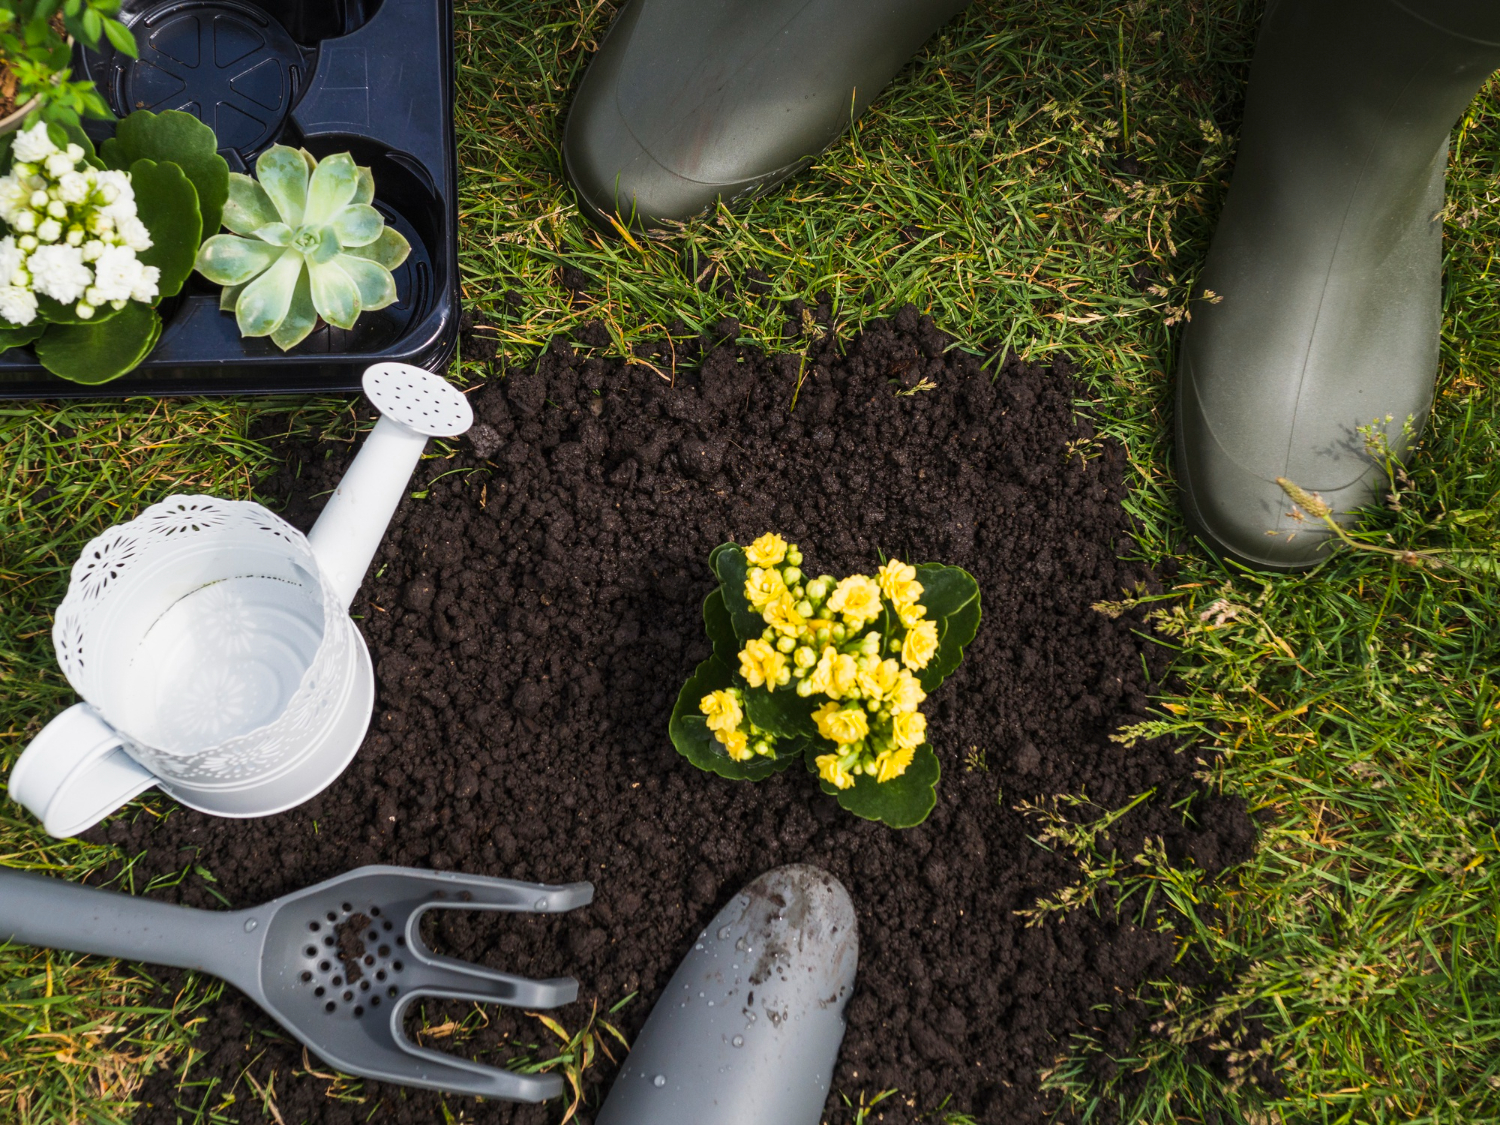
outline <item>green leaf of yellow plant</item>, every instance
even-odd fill
[[[728,668],[733,669],[737,664],[739,645],[728,610],[725,606],[722,589],[716,586],[705,599],[703,609],[706,632],[713,645],[714,655]]]
[[[680,692],[670,723],[670,736],[677,751],[699,768],[728,779],[757,781],[785,769],[805,754],[808,740],[789,740],[778,742],[776,758],[758,757],[746,762],[737,762],[730,757],[708,728],[706,719],[699,709],[700,700],[711,692],[735,686],[735,676],[716,655],[700,664]]]
[[[791,686],[782,686],[772,693],[763,688],[746,688],[746,712],[755,725],[782,738],[817,738],[817,728],[811,716],[821,699],[799,697]]]
[[[924,743],[917,751],[911,764],[901,776],[882,783],[869,776],[859,775],[851,788],[842,790],[825,781],[818,782],[824,793],[836,797],[841,807],[861,818],[883,823],[893,828],[908,828],[922,823],[936,805],[935,791],[942,769],[929,744]],[[818,738],[817,745],[808,747],[803,758],[809,773],[818,774],[815,758],[834,749],[831,743]]]
[[[917,601],[927,609],[927,618],[937,623],[939,642],[937,653],[917,677],[924,691],[932,693],[962,662],[965,647],[975,638],[981,617],[980,591],[974,577],[961,568],[928,563],[916,567],[917,580],[923,585],[923,593]]]
[[[749,565],[743,548],[736,544],[728,543],[718,546],[710,555],[710,566],[719,580],[726,607],[741,645],[761,635],[766,626],[760,614],[752,608],[743,593]]]

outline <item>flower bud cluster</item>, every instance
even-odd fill
[[[836,581],[831,574],[808,578],[801,569],[803,554],[779,535],[767,533],[744,551],[749,565],[743,595],[767,625],[761,637],[750,640],[739,654],[741,676],[751,688],[790,689],[800,697],[826,700],[812,714],[820,735],[837,749],[815,759],[821,778],[841,789],[852,787],[860,774],[885,782],[903,775],[926,738],[926,718],[918,708],[927,697],[914,674],[926,668],[938,650],[938,630],[919,600],[923,592],[914,567],[892,559],[871,576],[853,575]]]
[[[0,217],[11,232],[0,240],[0,321],[17,327],[31,324],[38,315],[38,294],[70,306],[78,318],[89,319],[105,303],[118,310],[129,300],[150,303],[158,294],[159,268],[142,264],[135,256],[153,246],[148,230],[138,216],[134,190],[128,172],[97,169],[86,163],[84,148],[72,142],[59,149],[43,121],[15,135],[10,173],[0,178]]]

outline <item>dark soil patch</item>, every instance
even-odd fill
[[[1167,658],[1133,612],[1114,619],[1091,607],[1158,580],[1132,561],[1121,449],[1074,416],[1071,371],[1007,361],[994,373],[909,309],[851,341],[814,342],[798,392],[799,358],[718,346],[736,326],[718,325],[697,350],[676,339],[650,367],[579,357],[563,344],[472,396],[484,428],[451,459],[426,462],[354,607],[379,669],[377,716],[360,757],[328,793],[296,811],[258,822],[216,820],[185,811],[95,831],[140,857],[136,879],[200,863],[236,906],[268,899],[364,863],[412,864],[545,881],[594,880],[596,904],[559,920],[445,914],[437,938],[449,953],[530,976],[576,975],[584,999],[557,1016],[570,1029],[631,993],[639,995],[614,1018],[632,1036],[700,929],[738,888],[769,866],[799,861],[826,867],[847,885],[860,911],[863,956],[835,1091],[902,1090],[869,1119],[907,1123],[943,1102],[990,1124],[1041,1120],[1047,1107],[1036,1078],[1075,1034],[1090,1030],[1114,1053],[1146,1033],[1146,1008],[1127,997],[1144,980],[1195,973],[1173,962],[1173,937],[1086,909],[1031,929],[1017,913],[1077,878],[1076,863],[1031,842],[1039,827],[1014,806],[1049,794],[1088,794],[1088,820],[1154,789],[1105,844],[1133,856],[1147,835],[1162,837],[1171,860],[1217,873],[1248,855],[1254,832],[1241,803],[1206,793],[1191,776],[1199,763],[1163,740],[1124,748],[1108,736],[1142,715]],[[677,687],[709,650],[700,619],[710,549],[771,528],[802,544],[811,571],[870,572],[883,553],[968,567],[983,589],[985,620],[962,668],[926,705],[944,772],[935,813],[920,828],[898,833],[843,813],[800,768],[756,785],[702,775],[675,754],[665,734]],[[200,1032],[194,1079],[271,1078],[284,1122],[441,1122],[437,1096],[370,1084],[362,1106],[325,1099],[326,1081],[305,1075],[302,1049],[268,1036],[274,1025],[233,993]],[[271,490],[305,528],[350,456],[347,445],[287,445],[286,468]],[[550,1036],[526,1014],[498,1008],[462,1046],[499,1062]],[[173,1103],[197,1105],[204,1094],[163,1073],[147,1083],[140,1125],[177,1121]],[[556,1122],[562,1111],[454,1102],[466,1121]],[[232,1115],[242,1122],[269,1120],[242,1080]],[[205,886],[191,878],[162,896],[213,907]],[[589,1095],[597,1105],[615,1069],[606,1061],[589,1073]],[[834,1094],[829,1122],[852,1120]],[[433,1007],[434,1025],[465,1013]]]

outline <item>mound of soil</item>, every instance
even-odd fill
[[[733,347],[733,321],[688,348],[679,340],[648,365],[581,357],[558,342],[531,367],[491,381],[471,397],[481,424],[452,459],[425,461],[353,609],[377,663],[377,715],[359,757],[333,788],[298,810],[256,822],[217,820],[179,809],[163,820],[117,818],[95,834],[137,854],[136,880],[197,865],[213,873],[213,892],[238,906],[260,902],[364,863],[410,864],[551,882],[593,880],[596,903],[562,919],[501,918],[445,912],[433,938],[447,953],[535,977],[577,976],[582,999],[555,1016],[569,1030],[634,993],[611,1021],[633,1036],[698,932],[740,886],[771,866],[799,861],[829,869],[848,887],[859,910],[862,962],[827,1120],[854,1119],[839,1095],[899,1088],[868,1120],[907,1123],[943,1104],[990,1124],[1042,1120],[1048,1107],[1037,1080],[1076,1033],[1091,1031],[1117,1053],[1147,1030],[1135,986],[1174,974],[1172,936],[1087,908],[1030,928],[1018,913],[1077,879],[1077,861],[1034,843],[1039,826],[1014,806],[1053,794],[1087,794],[1086,820],[1154,791],[1104,842],[1130,857],[1148,835],[1163,838],[1170,859],[1215,873],[1249,855],[1254,831],[1241,803],[1205,793],[1193,779],[1195,756],[1161,740],[1124,748],[1108,736],[1142,715],[1167,658],[1135,613],[1113,618],[1091,607],[1158,582],[1130,553],[1121,450],[1073,413],[1079,389],[1064,362],[1045,369],[1010,359],[988,371],[910,308],[847,342],[825,335],[803,360]],[[943,772],[936,809],[924,826],[899,833],[842,812],[800,767],[756,785],[699,773],[675,753],[665,733],[678,686],[709,651],[700,616],[712,547],[772,529],[802,545],[810,572],[870,572],[885,555],[964,566],[978,578],[985,618],[962,667],[926,704]],[[190,1088],[161,1073],[142,1091],[141,1125],[175,1121],[239,1083],[229,1117],[244,1122],[444,1121],[437,1095],[366,1083],[362,1105],[337,1101],[270,1021],[232,990],[200,1032]],[[286,467],[271,490],[305,528],[350,458],[348,445],[286,445]],[[494,1008],[461,1047],[494,1062],[559,1046],[533,1016]],[[515,1107],[450,1099],[451,1121],[557,1122],[565,1107]],[[208,884],[192,876],[160,897],[214,907]],[[595,1108],[617,1068],[602,1058],[585,1079]],[[273,1077],[278,1119],[240,1077],[247,1068],[263,1091]],[[466,1008],[433,1006],[428,1022],[463,1021]]]

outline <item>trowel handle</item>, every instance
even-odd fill
[[[261,934],[256,926],[247,931],[247,912],[220,913],[183,908],[6,868],[0,868],[0,942],[14,941],[36,946],[200,970],[233,980],[233,966],[245,964],[245,944],[259,944]]]
[[[351,604],[426,446],[427,437],[384,415],[377,422],[307,537],[325,578],[346,608]]]

